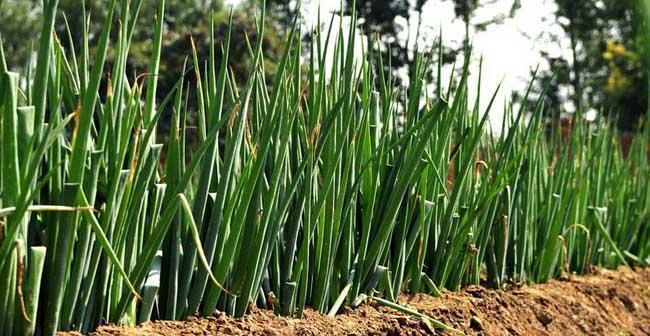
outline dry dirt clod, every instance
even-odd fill
[[[620,299],[626,308],[627,309],[631,312],[632,312],[636,311],[636,305],[628,296],[624,295],[623,294],[620,298]]]
[[[547,312],[542,310],[540,310],[535,313],[535,314],[538,321],[545,327],[546,327],[553,321],[553,317]]]
[[[267,329],[263,332],[264,334],[264,336],[280,336],[280,333],[272,329]]]

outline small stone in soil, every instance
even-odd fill
[[[547,313],[543,311],[537,311],[536,313],[536,317],[539,322],[546,327],[549,324],[553,321],[553,317]]]
[[[396,318],[396,319],[400,326],[404,326],[408,324],[408,318],[406,317],[400,317],[402,316]]]
[[[474,316],[472,316],[472,317],[470,320],[470,328],[477,331],[482,331],[484,328],[482,322],[478,317]]]

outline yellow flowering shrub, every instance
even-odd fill
[[[632,66],[638,62],[638,55],[631,51],[627,50],[624,44],[610,40],[607,43],[606,49],[602,55],[603,59],[608,62],[609,74],[604,90],[609,94],[615,96],[622,96],[629,90],[633,82],[629,76],[627,70]]]

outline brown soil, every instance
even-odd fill
[[[621,269],[617,271],[599,270],[588,276],[574,276],[565,281],[555,280],[543,285],[513,287],[506,290],[491,290],[478,286],[469,287],[458,293],[444,292],[441,298],[425,295],[401,296],[401,303],[472,335],[650,335],[650,269],[635,270]],[[327,317],[312,311],[306,311],[304,319],[293,319],[274,316],[271,311],[254,309],[245,318],[235,319],[219,314],[209,318],[192,318],[184,322],[159,321],[154,323],[146,323],[135,328],[112,326],[102,327],[91,336],[121,336],[126,335],[147,336],[244,335],[422,335],[445,335],[438,330],[433,331],[418,319],[376,304],[368,304],[353,310],[348,310],[336,317]],[[79,335],[74,333],[60,333],[59,336]]]

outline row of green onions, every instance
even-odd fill
[[[317,29],[306,41],[298,19],[286,38],[286,45],[272,82],[265,76],[263,24],[258,24],[257,41],[211,40],[209,60],[200,60],[193,49],[175,87],[161,99],[157,87],[164,24],[165,0],[152,9],[141,0],[112,0],[95,46],[89,46],[89,26],[82,26],[81,41],[53,33],[58,0],[44,0],[42,32],[34,62],[27,62],[22,75],[10,71],[0,45],[0,328],[7,335],[54,335],[57,330],[90,331],[107,322],[132,324],[153,319],[183,319],[192,314],[211,315],[217,310],[242,317],[251,303],[299,318],[307,306],[331,315],[370,296],[377,302],[394,305],[400,293],[428,292],[439,295],[441,287],[453,290],[484,281],[496,288],[508,283],[542,282],[565,273],[584,273],[594,266],[645,265],[650,255],[650,166],[648,160],[649,127],[642,129],[624,154],[618,131],[607,122],[588,123],[578,116],[566,138],[558,127],[547,127],[542,99],[534,106],[508,106],[500,133],[492,132],[487,122],[490,109],[480,110],[480,83],[469,83],[470,54],[443,91],[440,47],[415,55],[408,88],[401,87],[384,67],[390,62],[379,55],[358,54],[357,28]],[[128,73],[129,47],[141,12],[156,19],[149,70],[142,77]],[[246,43],[253,67],[245,82],[237,83],[228,67],[231,44]],[[162,115],[170,115],[169,134],[157,134]],[[197,136],[186,131],[198,127]],[[258,22],[265,22],[262,8]]]

